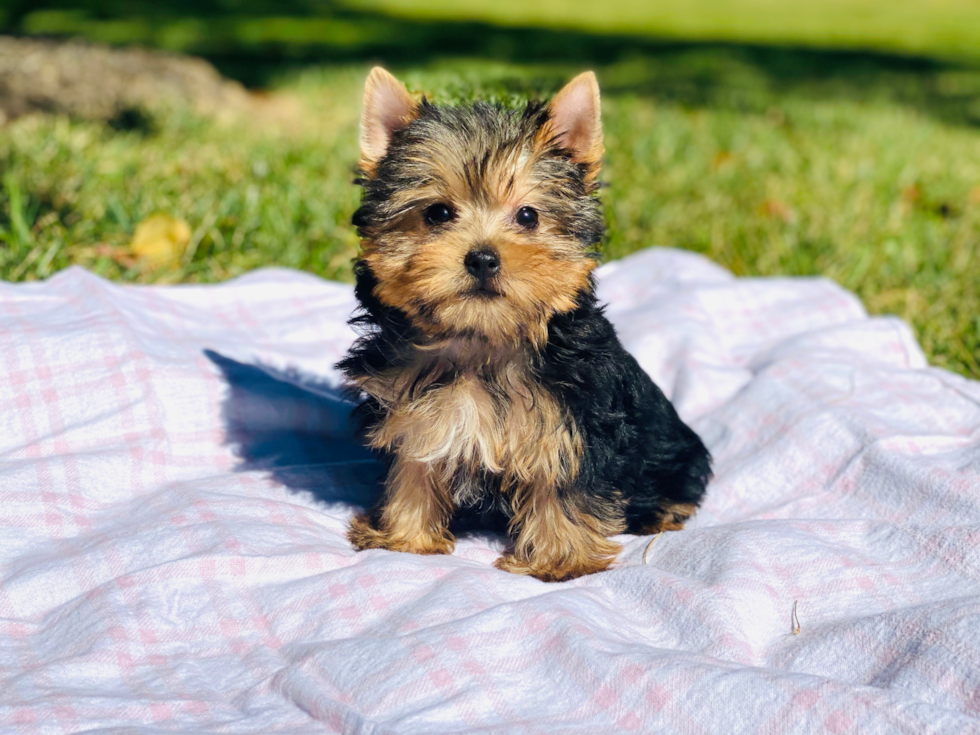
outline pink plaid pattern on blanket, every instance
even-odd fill
[[[686,530],[651,538],[623,536],[625,550],[613,571],[553,586],[493,569],[504,541],[487,534],[464,537],[451,557],[423,557],[380,551],[354,553],[344,539],[345,521],[377,492],[378,463],[351,440],[333,366],[354,337],[344,322],[354,305],[351,289],[299,273],[266,269],[217,287],[124,287],[72,268],[43,283],[0,287],[0,731],[24,733],[126,732],[331,733],[975,733],[980,732],[980,384],[928,366],[907,327],[895,318],[868,318],[855,298],[826,280],[735,278],[696,255],[655,248],[601,269],[600,290],[625,343],[698,431],[715,455],[716,474],[704,508]]]

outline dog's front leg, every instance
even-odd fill
[[[385,496],[377,507],[353,518],[347,537],[357,549],[381,548],[397,551],[421,554],[452,553],[455,540],[447,528],[452,512],[452,500],[432,465],[398,457],[395,461],[387,478]]]
[[[608,539],[607,535],[620,532],[623,528],[602,521],[594,516],[579,510],[569,503],[560,501],[553,490],[528,493],[515,504],[515,515],[511,526],[517,533],[512,552],[504,555],[495,564],[496,568],[513,573],[533,576],[544,581],[562,581],[608,569],[620,550],[620,545]]]

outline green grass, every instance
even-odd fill
[[[154,111],[146,128],[120,133],[107,125],[56,118],[25,118],[0,130],[0,277],[15,280],[39,279],[75,262],[116,280],[146,282],[212,282],[269,264],[303,268],[330,278],[348,279],[357,242],[349,222],[358,194],[351,184],[361,88],[371,58],[385,58],[410,87],[444,103],[484,97],[507,101],[552,93],[577,70],[596,68],[603,91],[609,235],[604,253],[611,259],[657,243],[704,253],[739,275],[826,275],[859,294],[872,313],[894,313],[910,321],[933,362],[980,379],[980,69],[970,63],[741,44],[668,43],[579,30],[498,29],[466,19],[424,22],[425,4],[418,0],[413,21],[353,12],[322,17],[355,29],[324,52],[308,34],[296,45],[281,39],[243,42],[235,30],[221,48],[191,46],[241,78],[266,84],[277,92],[269,113],[236,122],[207,121],[179,108]],[[156,271],[129,265],[122,253],[139,221],[160,210],[186,220],[195,234],[182,262]],[[759,29],[780,27],[772,2],[755,1]],[[133,18],[77,14],[76,24],[122,23]],[[913,3],[860,1],[862,6],[891,8],[907,19]],[[971,5],[950,0],[934,6],[968,14]],[[207,27],[217,17],[203,13],[184,20]],[[41,12],[35,3],[17,24]],[[135,16],[150,12],[136,3]]]
[[[336,57],[411,49],[415,56],[457,51],[461,28],[469,46],[484,46],[471,32],[478,25],[496,48],[509,45],[507,37],[493,31],[495,27],[546,30],[553,34],[662,39],[666,40],[759,43],[804,47],[871,50],[956,58],[980,58],[980,5],[974,0],[818,0],[807,2],[780,0],[628,0],[611,4],[585,0],[500,0],[490,3],[479,0],[303,0],[172,0],[162,3],[151,0],[8,0],[9,9],[0,8],[0,27],[27,34],[76,34],[108,43],[140,43],[185,52],[232,56],[272,52],[291,58],[313,55]],[[568,38],[562,56],[584,39]],[[523,47],[521,55],[539,55],[540,49]],[[440,32],[455,24],[456,32]]]
[[[451,4],[440,0],[348,0],[344,6],[365,10],[380,11],[405,18],[442,21],[446,19],[479,21],[511,26],[545,26],[614,34],[649,35],[683,40],[757,42],[824,47],[871,49],[923,54],[976,57],[980,54],[980,4],[973,0],[831,0],[796,2],[784,0],[686,0],[682,2],[653,2],[649,0],[603,3],[592,0],[494,0],[457,0]]]

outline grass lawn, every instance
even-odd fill
[[[592,0],[494,0],[457,0],[449,5],[443,0],[348,0],[345,5],[362,9],[379,10],[405,18],[443,20],[448,18],[490,22],[511,26],[531,25],[624,34],[645,34],[682,40],[760,42],[818,47],[854,48],[971,57],[980,56],[980,4],[973,0],[823,0],[800,2],[781,0],[676,0],[672,2],[637,0],[603,3]]]
[[[153,111],[146,124],[124,132],[103,124],[32,116],[0,128],[0,277],[11,280],[40,279],[74,262],[117,280],[146,282],[217,281],[266,264],[303,268],[331,278],[348,279],[357,242],[348,220],[358,201],[352,178],[361,88],[371,60],[381,59],[413,89],[444,103],[488,96],[506,103],[552,93],[577,70],[595,68],[602,88],[607,154],[604,176],[609,232],[604,254],[611,259],[656,243],[700,251],[740,275],[826,275],[859,294],[871,312],[898,314],[911,322],[933,362],[980,379],[980,11],[975,3],[854,0],[872,22],[837,25],[842,0],[811,2],[803,14],[823,9],[823,24],[785,14],[773,0],[698,0],[704,21],[692,28],[698,15],[661,2],[658,16],[628,7],[594,33],[583,30],[599,6],[574,1],[561,7],[582,8],[557,30],[490,27],[513,5],[509,23],[538,23],[541,5],[457,3],[455,17],[425,20],[438,6],[422,0],[392,10],[386,0],[358,0],[353,9],[304,15],[289,2],[236,4],[232,23],[201,1],[153,20],[153,3],[101,4],[101,14],[87,12],[85,4],[33,2],[4,21],[14,30],[79,33],[109,41],[130,38],[209,55],[225,72],[276,91],[262,110],[246,119],[214,121],[174,108]],[[180,261],[153,269],[124,257],[137,224],[158,211],[188,222],[191,242]],[[686,38],[779,41],[803,45],[862,45],[956,56],[939,61],[866,53],[731,43],[650,41],[643,33]],[[720,23],[735,7],[741,26]],[[276,16],[279,26],[253,21]]]

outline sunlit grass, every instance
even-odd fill
[[[510,104],[528,96],[549,94],[584,66],[598,69],[603,90],[607,152],[608,257],[617,257],[655,243],[701,251],[741,275],[826,275],[857,292],[872,311],[895,313],[911,321],[932,360],[980,378],[980,341],[980,69],[967,65],[980,58],[980,6],[972,0],[818,0],[802,4],[776,0],[699,0],[605,4],[582,0],[436,2],[432,0],[171,0],[38,0],[4,9],[0,26],[17,33],[78,36],[109,43],[136,43],[205,55],[247,82],[272,85],[280,94],[237,122],[214,122],[179,109],[155,109],[145,129],[118,133],[106,125],[61,119],[25,119],[0,130],[0,277],[17,280],[42,278],[74,262],[121,281],[217,281],[266,264],[299,267],[333,278],[348,278],[357,243],[348,219],[358,200],[352,181],[360,85],[371,58],[392,60],[413,89],[445,102],[487,97]],[[191,235],[178,260],[152,268],[136,262],[127,248],[138,223],[160,211],[188,224]],[[953,60],[949,63],[802,50],[808,48],[883,50]],[[693,45],[692,41],[722,41],[732,46]]]
[[[470,20],[517,26],[559,27],[594,32],[652,36],[688,40],[757,42],[837,48],[856,48],[973,57],[980,57],[980,4],[972,0],[817,0],[790,3],[785,0],[693,0],[652,2],[643,0],[603,3],[592,0],[494,0],[457,0],[451,4],[438,0],[345,0],[344,7],[378,11],[413,19]]]
[[[945,119],[906,101],[918,87],[944,83],[912,71],[862,79],[860,96],[834,80],[783,86],[741,57],[706,50],[676,57],[636,58],[601,67],[607,154],[604,176],[609,232],[605,253],[612,259],[654,244],[700,251],[740,275],[825,275],[858,293],[873,312],[895,313],[911,321],[933,361],[979,378],[980,291],[980,133],[967,117]],[[176,108],[155,113],[150,132],[116,132],[104,125],[57,118],[24,118],[0,132],[0,167],[4,171],[0,210],[0,277],[17,280],[42,278],[74,262],[121,281],[211,282],[267,265],[295,266],[332,278],[348,279],[357,242],[348,220],[358,201],[352,181],[360,91],[367,65],[313,68],[282,77],[270,109],[235,122],[213,122]],[[566,65],[518,65],[457,60],[397,70],[412,88],[444,102],[483,96],[511,103],[526,96],[551,93],[578,68]],[[187,221],[193,235],[180,263],[152,271],[124,256],[137,223],[159,211]],[[712,70],[710,87],[697,86],[698,67]],[[964,89],[977,80],[964,70],[958,83]]]
[[[76,35],[111,44],[143,44],[184,52],[217,55],[275,51],[289,57],[317,54],[333,57],[397,47],[420,33],[426,37],[420,48],[435,54],[444,46],[458,53],[453,32],[426,34],[419,24],[477,23],[508,28],[535,28],[665,40],[757,43],[816,48],[876,50],[937,57],[980,58],[980,5],[974,0],[823,0],[790,3],[785,0],[631,0],[605,4],[594,0],[495,0],[457,0],[449,4],[443,0],[172,0],[162,3],[149,0],[35,0],[0,15],[0,30],[35,35]],[[568,43],[572,48],[586,39],[572,38]],[[566,48],[563,56],[577,50]]]

